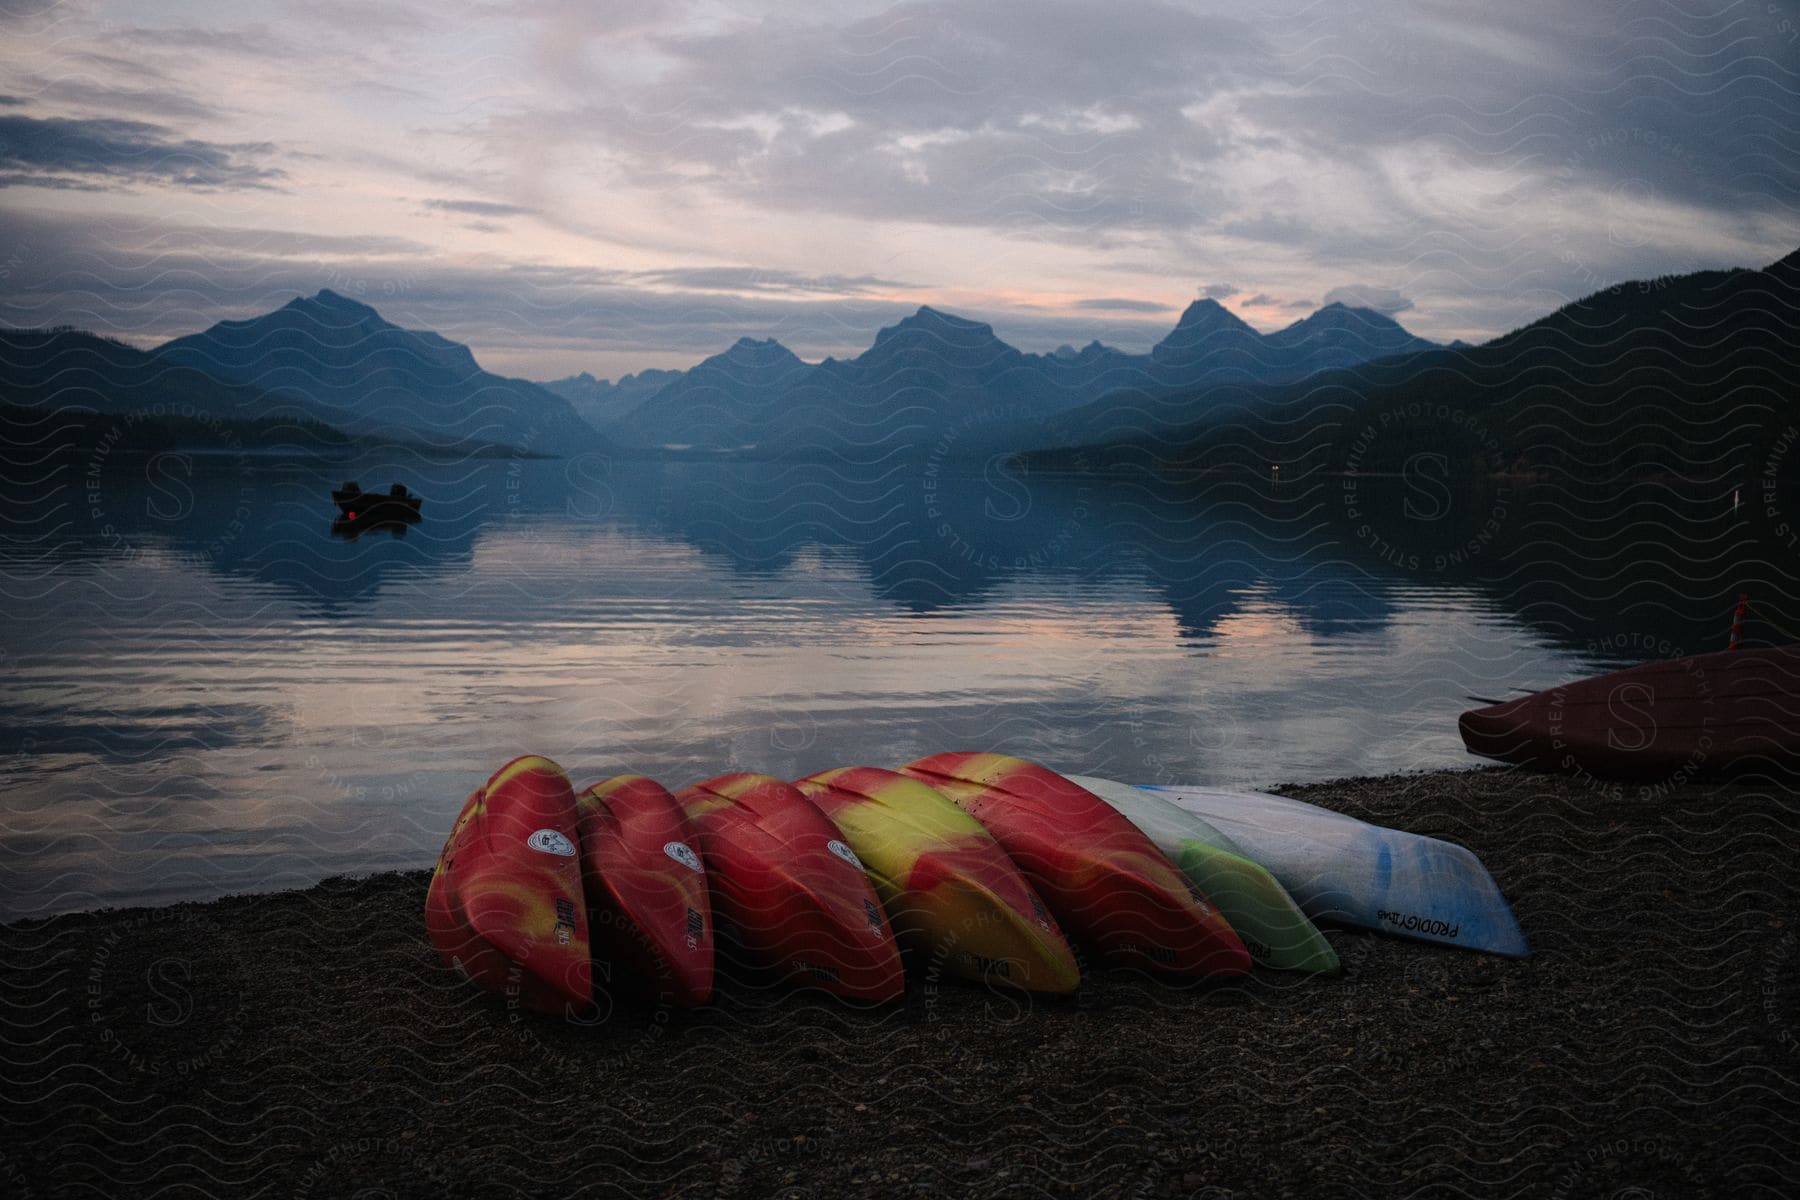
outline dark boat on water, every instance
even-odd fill
[[[416,519],[420,516],[421,497],[408,491],[404,485],[397,482],[392,485],[387,493],[365,492],[356,481],[347,481],[342,488],[332,490],[332,497],[343,519],[355,521],[369,519],[399,520]]]
[[[339,511],[331,526],[333,536],[353,541],[364,532],[378,529],[388,531],[397,537],[404,536],[406,529],[420,521],[421,497],[411,493],[400,483],[394,483],[386,494],[366,492],[354,481],[347,481],[342,488],[334,489],[332,495]]]
[[[1800,644],[1775,647],[1736,649],[1643,664],[1462,713],[1458,726],[1466,747],[1474,754],[1538,768],[1615,778],[1686,777],[1740,770],[1790,773],[1800,767]]]

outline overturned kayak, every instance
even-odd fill
[[[734,772],[683,789],[676,795],[695,831],[708,872],[716,911],[731,922],[745,946],[775,972],[791,981],[854,999],[885,1002],[904,993],[904,979],[897,943],[863,866],[831,821],[792,785],[768,775]]]
[[[1071,950],[1045,906],[993,836],[972,817],[925,783],[884,769],[860,767],[824,771],[795,782],[795,786],[835,824],[866,869],[902,943],[931,969],[968,979],[1041,992],[1068,993],[1079,985],[1079,970]]]
[[[691,827],[677,801],[655,781],[640,775],[621,775],[593,785],[578,795],[580,851],[598,986],[645,993],[663,1002],[689,1008],[706,1004],[713,992],[714,946],[709,886]]]
[[[1442,840],[1374,825],[1304,802],[1268,794],[1193,787],[1154,787],[1146,789],[1219,828],[1250,858],[1269,870],[1309,917],[1514,957],[1527,957],[1531,950],[1506,900],[1479,858],[1466,848]]]
[[[1743,769],[1792,770],[1800,763],[1800,644],[1778,647],[1731,650],[1649,663],[1581,680],[1461,714],[1458,729],[1468,750],[1476,754],[1531,767],[1620,778],[1681,777]]]
[[[576,801],[566,774],[553,761],[527,755],[506,764],[467,800],[441,856],[426,898],[427,932],[442,960],[479,985],[525,1007],[553,1013],[584,1012],[592,1006],[590,947],[581,869],[577,852]]]
[[[1276,969],[1310,972],[1328,972],[1338,970],[1339,958],[1327,940],[1269,871],[1245,855],[1229,837],[1202,818],[1147,790],[1078,774],[1069,778],[1116,809],[1147,835],[1192,880],[1232,925],[1257,963]]]
[[[1004,754],[948,753],[925,757],[901,769],[902,773],[933,786],[990,831],[1032,884],[1072,939],[1115,961],[1191,977],[1226,977],[1247,974],[1251,962],[1243,943],[1225,919],[1143,833],[1102,800],[1049,769]]]

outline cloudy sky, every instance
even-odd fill
[[[1800,4],[1792,0],[1293,0],[1123,4],[969,0],[821,4],[652,0],[434,0],[416,5],[335,0],[0,0],[0,322],[75,323],[147,345],[327,287],[367,300],[400,325],[435,328],[472,346],[486,367],[532,378],[687,365],[743,336],[776,336],[807,357],[858,352],[876,330],[923,302],[985,320],[1023,349],[1098,338],[1132,350],[1148,347],[1195,297],[1212,296],[1267,331],[1338,298],[1382,308],[1425,337],[1483,340],[1609,283],[1668,272],[1767,263],[1800,245]]]

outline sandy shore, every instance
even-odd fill
[[[867,1010],[730,980],[713,1008],[693,1015],[622,1008],[592,1029],[510,1011],[440,968],[422,932],[424,871],[158,910],[109,911],[3,926],[0,1191],[13,1195],[491,1195],[1394,1196],[1734,1196],[1791,1192],[1800,1176],[1799,794],[1753,783],[1691,786],[1651,798],[1540,776],[1492,770],[1347,781],[1282,791],[1374,820],[1458,840],[1483,855],[1538,951],[1523,962],[1348,931],[1331,934],[1347,966],[1342,977],[1310,980],[1265,973],[1232,987],[1180,987],[1120,970],[1092,972],[1077,999],[1054,1003],[917,979],[904,1004]]]

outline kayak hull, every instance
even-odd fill
[[[1625,779],[1699,775],[1749,769],[1791,771],[1800,764],[1800,645],[1718,652],[1643,664],[1466,712],[1459,717],[1459,731],[1469,752],[1529,767]]]
[[[1247,974],[1251,962],[1243,943],[1220,914],[1137,828],[1098,798],[1046,768],[1010,756],[961,752],[929,756],[900,769],[902,773],[935,787],[990,831],[1050,908],[1067,935],[1110,961],[1188,977],[1229,977]]]
[[[566,775],[554,762],[538,756],[524,756],[505,765],[466,801],[427,893],[427,929],[441,958],[478,985],[524,1007],[552,1013],[586,1012],[593,1005],[590,946],[577,844],[575,797]]]
[[[1268,869],[1311,919],[1329,921],[1512,957],[1528,957],[1531,949],[1499,887],[1474,853],[1453,843],[1371,824],[1304,802],[1267,794],[1192,787],[1152,787],[1151,792],[1219,827],[1254,861]]]
[[[831,822],[792,785],[768,775],[733,772],[684,789],[675,795],[695,832],[708,871],[715,911],[734,926],[742,942],[758,959],[788,981],[851,999],[882,1003],[904,994],[904,975],[893,931],[862,865]]]
[[[713,994],[714,946],[710,891],[694,834],[678,802],[659,784],[645,776],[621,775],[590,786],[578,795],[580,851],[596,969],[600,984],[645,992],[660,1002],[688,1008],[705,1005]]]
[[[922,782],[879,768],[858,767],[819,772],[794,785],[835,824],[865,867],[903,947],[936,970],[961,979],[1047,993],[1069,993],[1079,985],[1079,967],[1049,911],[992,835],[958,806]]]
[[[1105,801],[1133,823],[1200,888],[1240,936],[1255,962],[1274,969],[1319,973],[1339,970],[1339,959],[1329,942],[1269,871],[1245,855],[1229,837],[1199,817],[1143,789],[1091,777],[1071,776],[1071,780]]]

